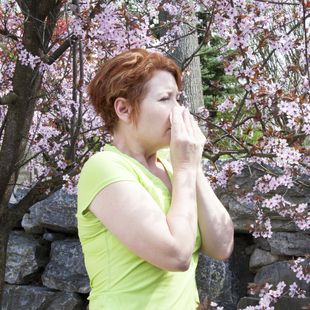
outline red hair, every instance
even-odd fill
[[[174,61],[167,57],[157,52],[149,52],[143,49],[132,49],[122,53],[113,58],[107,60],[99,70],[89,85],[88,90],[91,101],[96,111],[103,119],[105,129],[112,134],[117,122],[118,118],[114,108],[114,103],[117,97],[122,97],[128,100],[132,108],[131,120],[136,123],[139,113],[139,106],[144,97],[146,92],[145,85],[152,77],[156,70],[162,70],[170,72],[174,76],[178,88],[182,89],[181,75],[181,71]]]

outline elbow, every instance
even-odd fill
[[[226,260],[231,256],[233,249],[233,245],[229,246],[231,247],[220,248],[222,249],[218,248],[216,250],[212,251],[210,249],[208,250],[203,250],[205,249],[201,248],[201,253],[204,255],[208,256],[213,259],[221,261],[225,261]]]
[[[232,253],[232,249],[226,249],[224,250],[219,252],[215,254],[213,258],[217,260],[224,261],[228,259],[231,255]]]
[[[219,261],[220,260],[224,260],[228,259],[231,255],[234,249],[234,239],[232,236],[230,243],[226,245],[226,247],[221,250],[218,256]]]
[[[162,265],[157,265],[158,267],[167,271],[174,272],[184,272],[188,270],[190,266],[191,262],[191,260],[178,260],[174,259],[172,260],[171,260]]]
[[[216,257],[217,260],[227,260],[231,255],[233,251],[234,245],[234,243],[233,236],[230,242],[230,243],[220,249],[217,254]]]
[[[192,251],[187,251],[183,249],[179,249],[181,250],[175,250],[170,257],[170,263],[168,269],[170,271],[178,271],[183,272],[188,270],[191,264],[192,256]]]
[[[188,270],[190,266],[191,262],[191,255],[188,259],[184,259],[180,260],[177,262],[176,263],[174,267],[175,267],[175,270],[173,271],[179,271],[184,272]]]
[[[184,272],[189,269],[191,265],[193,248],[192,248],[183,244],[176,243],[173,239],[173,242],[161,244],[162,248],[155,256],[153,251],[151,254],[149,259],[145,259],[154,265],[159,268],[167,271],[178,272]]]
[[[223,261],[228,259],[231,255],[233,251],[234,247],[234,237],[233,233],[232,233],[230,238],[219,246],[217,243],[212,246],[205,244],[202,245],[201,249],[201,253],[208,256],[213,259]]]

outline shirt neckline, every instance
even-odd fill
[[[104,151],[111,151],[119,154],[124,156],[130,160],[137,164],[148,174],[159,183],[164,188],[166,192],[168,192],[171,197],[172,194],[166,184],[158,177],[154,174],[142,164],[137,160],[129,155],[121,151],[115,146],[111,144],[108,143],[104,145]],[[157,154],[157,158],[163,166],[169,178],[171,183],[172,183],[172,177],[164,162],[159,154]]]

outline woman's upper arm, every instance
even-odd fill
[[[102,223],[125,245],[138,256],[160,268],[173,271],[186,270],[185,264],[185,260],[180,249],[177,249],[166,220],[166,216],[150,195],[139,183],[130,181],[119,181],[111,184],[102,189],[99,193],[93,200],[89,208]]]

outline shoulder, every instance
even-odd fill
[[[135,172],[132,166],[128,160],[124,157],[117,153],[108,151],[102,151],[104,152],[99,152],[93,155],[87,160],[82,169],[81,172],[78,186],[80,187],[85,182],[89,183],[96,182],[105,183],[104,180],[121,179],[126,179],[124,180],[132,179],[135,174]]]
[[[102,151],[104,152],[99,152],[93,155],[87,160],[82,169],[80,179],[89,174],[96,175],[103,173],[119,172],[120,169],[121,171],[128,170],[132,170],[130,163],[122,156],[116,153],[108,151]]]
[[[102,152],[99,152],[90,157],[84,165],[81,171],[78,184],[78,209],[84,210],[88,207],[93,198],[105,187],[113,183],[121,181],[137,181],[137,176],[134,170],[125,158],[112,152],[106,151]]]
[[[121,161],[123,160],[119,154],[109,151],[102,151],[94,154],[86,161],[83,167],[83,169],[93,165],[101,165],[107,162]]]

